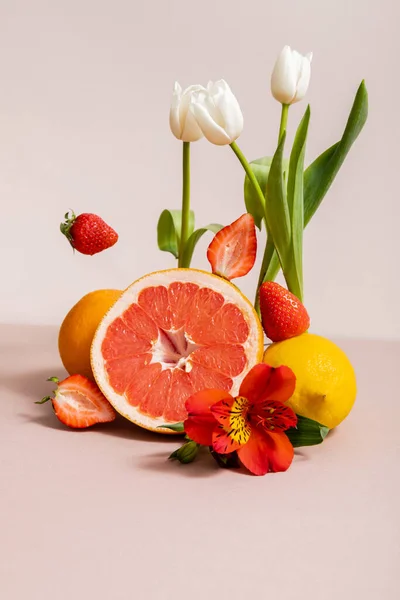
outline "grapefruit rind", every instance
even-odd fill
[[[262,362],[264,347],[264,335],[260,321],[254,307],[235,285],[220,277],[198,269],[185,269],[179,268],[150,273],[132,283],[106,314],[99,325],[93,339],[91,350],[91,365],[97,383],[102,392],[118,413],[132,422],[148,430],[171,435],[177,435],[175,431],[161,427],[166,424],[166,419],[162,417],[158,418],[145,415],[136,407],[128,403],[124,395],[118,393],[110,386],[106,372],[101,348],[104,337],[110,324],[130,307],[133,303],[137,303],[139,295],[144,288],[155,286],[169,286],[172,282],[194,283],[200,287],[204,287],[223,295],[226,302],[231,302],[239,308],[249,327],[249,336],[242,345],[245,351],[247,359],[247,365],[241,374],[233,378],[233,384],[230,394],[237,395],[241,382],[250,369],[256,364]]]

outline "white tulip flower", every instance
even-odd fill
[[[191,99],[190,109],[196,121],[207,140],[216,145],[228,145],[235,141],[239,136],[243,129],[243,116],[238,102],[227,83],[223,79],[216,82],[209,82],[207,88],[193,93]]]
[[[192,85],[183,91],[178,82],[175,82],[171,104],[169,121],[171,130],[175,137],[185,142],[194,142],[202,138],[203,134],[200,128],[196,122],[195,117],[189,109],[193,93],[206,89],[200,85]]]
[[[271,90],[274,98],[283,104],[292,104],[301,100],[305,95],[309,86],[311,71],[312,52],[304,56],[286,45],[281,52],[275,64],[271,78]]]

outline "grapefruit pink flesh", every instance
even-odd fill
[[[232,391],[236,384],[259,359],[262,348],[262,336],[259,331],[256,342],[261,346],[258,353],[249,347],[251,329],[254,325],[249,317],[257,319],[250,309],[249,314],[224,294],[224,287],[232,285],[214,276],[203,273],[214,282],[212,286],[186,281],[174,281],[171,274],[164,284],[152,285],[142,285],[133,302],[117,302],[111,312],[116,314],[114,319],[108,315],[96,334],[92,354],[95,375],[100,373],[98,383],[118,411],[125,402],[126,409],[123,413],[137,414],[131,419],[140,424],[142,414],[148,427],[150,421],[165,423],[181,421],[186,418],[185,401],[192,394],[206,388],[214,388]],[[244,300],[238,291],[234,288],[235,294]],[[121,400],[114,404],[116,394]],[[176,274],[178,270],[173,270],[165,273]]]

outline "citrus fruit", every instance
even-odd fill
[[[219,277],[202,271],[190,269],[172,269],[147,275],[131,285],[102,320],[93,340],[91,355],[93,373],[100,389],[116,410],[128,419],[145,428],[171,434],[169,429],[157,429],[164,424],[179,422],[186,418],[185,401],[192,394],[205,388],[217,388],[237,393],[242,379],[253,366],[263,360],[263,334],[260,322],[253,307],[234,285]]]
[[[291,368],[296,376],[296,388],[294,394],[287,403],[298,414],[317,421],[330,429],[336,427],[349,413],[355,401],[356,395],[356,380],[354,370],[345,353],[333,342],[321,336],[305,333],[299,336],[280,342],[274,343],[266,349],[264,356],[264,362],[274,367],[285,365]]]
[[[61,326],[59,333],[58,344],[60,356],[64,366],[70,375],[79,374],[94,380],[90,362],[90,349],[94,334],[101,320],[105,314],[121,295],[123,291],[108,289],[94,291],[86,295],[77,302],[67,314]]]

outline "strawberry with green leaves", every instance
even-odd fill
[[[47,380],[57,384],[57,387],[52,396],[47,396],[35,404],[42,404],[48,401],[52,402],[53,408],[57,417],[61,422],[69,427],[79,429],[86,428],[99,423],[111,422],[116,418],[116,414],[113,408],[102,393],[96,384],[81,375],[72,375],[60,382],[58,378],[52,377]]]
[[[72,211],[65,214],[65,220],[60,226],[60,230],[67,238],[73,248],[79,252],[86,255],[93,255],[111,247],[118,241],[118,235],[102,218],[95,214],[91,213],[83,213],[77,216]]]

